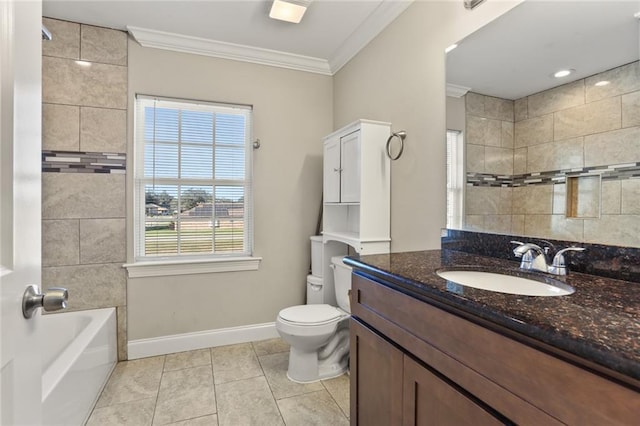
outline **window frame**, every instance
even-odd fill
[[[254,216],[253,211],[252,146],[253,108],[248,105],[217,103],[205,101],[162,97],[137,94],[134,101],[134,119],[133,204],[134,208],[133,221],[133,263],[124,265],[128,271],[129,277],[136,277],[253,270],[257,269],[262,258],[254,256],[253,231]],[[245,168],[244,179],[216,179],[215,164],[211,178],[192,178],[145,176],[145,144],[144,135],[145,129],[144,116],[140,117],[140,111],[150,105],[156,106],[157,102],[159,107],[172,107],[191,106],[193,111],[200,110],[222,114],[245,109],[245,123],[244,158]],[[240,182],[244,192],[243,240],[243,251],[239,252],[156,255],[149,256],[144,253],[146,234],[146,194],[145,187],[150,184],[157,185],[195,186],[200,185],[211,186],[214,191],[212,195],[212,221],[215,216],[215,188],[222,186],[238,186]],[[178,149],[184,141],[176,142]],[[180,152],[177,167],[180,167]],[[216,143],[213,147],[215,156]]]
[[[466,185],[464,172],[465,168],[464,153],[465,153],[464,136],[462,130],[452,129],[446,129],[446,169],[447,179],[446,191],[447,189],[446,204],[447,209],[446,216],[446,227],[450,229],[463,229],[464,217],[464,211],[465,189]]]

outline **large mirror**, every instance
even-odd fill
[[[537,1],[527,0],[458,43],[457,47],[447,53],[448,227],[468,230],[624,246],[640,247],[640,28],[638,16],[640,1]]]

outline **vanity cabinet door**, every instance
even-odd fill
[[[325,141],[324,148],[323,171],[323,188],[324,202],[331,203],[336,203],[340,202],[341,158],[341,153],[340,138],[336,137]]]
[[[403,426],[431,426],[472,424],[476,426],[483,426],[504,425],[505,423],[499,420],[470,398],[417,362],[405,355],[404,360],[403,421]]]
[[[351,319],[350,386],[350,396],[351,425],[370,426],[400,425],[402,421],[402,407],[403,353],[386,340],[355,319]]]

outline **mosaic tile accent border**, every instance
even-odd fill
[[[98,173],[121,174],[126,173],[126,154],[122,153],[106,153],[84,152],[52,151],[42,151],[42,172],[67,173]]]
[[[517,187],[535,185],[543,185],[565,183],[567,177],[595,175],[601,175],[603,181],[619,180],[640,177],[640,163],[627,163],[625,164],[609,165],[580,168],[515,175],[502,175],[475,173],[467,173],[466,180],[468,186],[501,187]]]

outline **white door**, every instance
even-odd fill
[[[341,138],[341,166],[342,170],[341,179],[341,203],[356,203],[360,202],[360,185],[361,181],[360,164],[360,131],[356,131]]]
[[[333,137],[332,139],[325,141],[324,146],[323,169],[323,189],[324,202],[340,202],[340,178],[341,174],[340,147],[340,139],[337,137]]]
[[[41,1],[0,0],[0,80],[1,86],[0,109],[0,186],[1,191],[0,212],[0,288],[1,317],[0,380],[0,425],[36,425],[41,423],[41,358],[37,335],[40,312],[27,321],[22,315],[21,306],[23,292],[29,283],[40,285],[41,271],[41,175],[41,42],[42,8]]]

